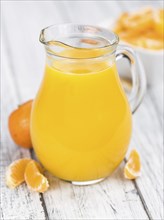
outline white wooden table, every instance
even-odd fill
[[[44,48],[38,41],[39,32],[43,28],[53,23],[72,22],[97,24],[108,18],[118,15],[123,10],[128,10],[139,6],[144,3],[162,6],[162,1],[139,2],[125,1],[60,1],[2,1],[2,53],[1,84],[2,88],[1,101],[1,166],[1,219],[6,220],[15,219],[19,220],[30,219],[49,219],[53,220],[58,219],[141,219],[151,219],[158,220],[164,218],[163,213],[163,142],[162,134],[163,126],[163,82],[155,86],[149,88],[142,104],[133,118],[133,135],[130,148],[135,148],[139,151],[142,161],[142,176],[134,181],[128,181],[123,178],[123,171],[124,161],[114,174],[101,183],[91,186],[82,187],[74,186],[69,183],[59,180],[47,173],[50,183],[50,188],[46,193],[42,194],[31,192],[23,185],[14,190],[8,189],[5,184],[4,177],[6,168],[13,160],[24,157],[34,157],[33,151],[26,150],[19,147],[14,144],[8,132],[7,120],[10,113],[19,104],[34,97],[38,89],[42,76],[45,60]]]

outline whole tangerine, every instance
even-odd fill
[[[33,100],[30,100],[25,103],[21,105],[15,110],[10,114],[8,122],[8,126],[9,128],[10,134],[15,143],[21,147],[26,148],[32,148],[32,145],[30,133],[30,119],[32,104]]]

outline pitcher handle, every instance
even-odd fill
[[[119,45],[117,50],[116,53],[116,61],[117,61],[122,58],[127,58],[130,62],[131,67],[132,83],[132,87],[129,98],[129,101],[131,108],[132,113],[134,113],[137,109],[141,103],[145,93],[146,89],[146,78],[144,69],[140,60],[135,53],[132,48],[129,47],[124,45]]]

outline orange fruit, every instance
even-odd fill
[[[140,176],[141,168],[141,164],[140,157],[137,151],[136,150],[132,150],[129,157],[124,169],[124,175],[126,179],[134,179]]]
[[[33,101],[31,100],[19,106],[18,109],[17,109],[10,114],[8,124],[10,133],[12,138],[16,144],[22,147],[27,148],[31,148],[32,146],[31,138],[30,133],[30,118],[32,103]]]
[[[41,173],[45,170],[43,168],[38,162],[31,160],[33,159],[27,158],[22,158],[24,159],[19,159],[11,163],[7,169],[6,174],[6,185],[10,188],[14,188],[16,187],[25,181],[24,175],[27,164],[31,161],[33,161]]]
[[[25,158],[17,160],[10,164],[11,165],[7,168],[6,177],[6,183],[9,188],[14,188],[21,184],[23,181],[24,183],[24,174],[26,166],[31,160],[30,158]]]
[[[28,163],[25,170],[24,177],[25,175],[25,180],[27,184],[27,185],[30,189],[34,191],[43,193],[44,192],[48,189],[49,185],[47,178],[42,174],[41,173],[36,164],[34,161],[32,161]]]

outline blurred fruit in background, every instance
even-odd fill
[[[153,8],[149,7],[147,8],[143,8],[136,12],[126,12],[121,15],[116,22],[114,29],[114,30],[119,36],[122,41],[126,42],[139,47],[155,50],[159,50],[164,48],[164,32],[163,34],[164,26],[164,10],[162,9],[155,9]]]

